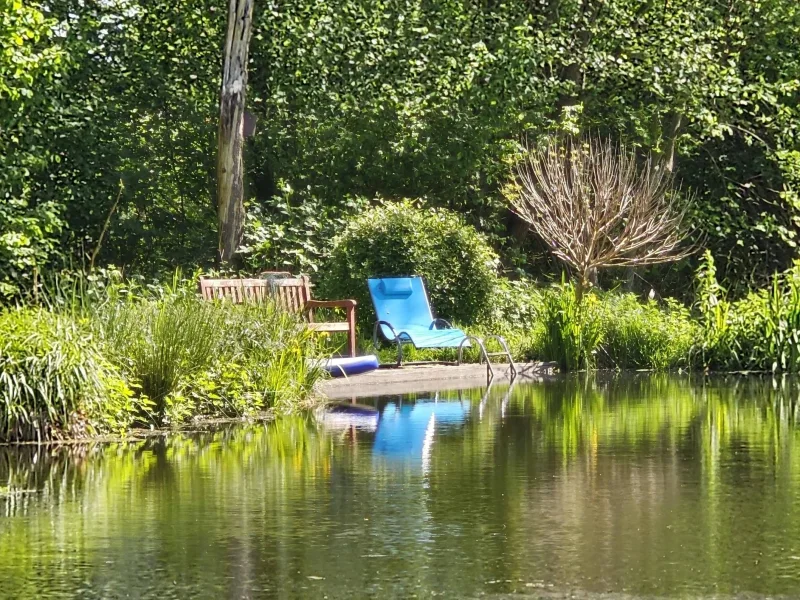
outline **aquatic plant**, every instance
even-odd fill
[[[86,324],[40,308],[17,308],[0,312],[0,441],[39,440],[68,435],[72,437],[121,430],[130,425],[144,403],[136,398],[117,367],[103,355],[97,339]]]
[[[6,310],[0,317],[0,440],[40,439],[124,430],[136,422],[146,424],[176,424],[195,416],[250,416],[271,407],[286,413],[305,403],[322,372],[308,360],[316,354],[317,340],[297,316],[287,313],[271,303],[244,306],[200,301],[195,292],[195,284],[177,274],[171,285],[148,285],[126,281],[115,274],[103,274],[55,280],[40,294],[41,307]]]
[[[154,402],[153,417],[155,421],[175,423],[197,414],[232,416],[251,414],[271,407],[286,411],[308,396],[320,372],[308,363],[317,342],[297,316],[288,313],[271,303],[252,305],[235,305],[225,302],[206,302],[179,290],[173,290],[157,298],[137,298],[105,304],[95,313],[94,322],[110,354],[129,376],[140,384],[142,394]]]
[[[541,319],[543,324],[542,353],[545,359],[557,362],[562,369],[570,371],[593,367],[596,363],[596,353],[603,336],[602,323],[599,313],[599,301],[597,295],[591,294],[580,297],[575,285],[571,283],[564,283],[549,290],[543,295],[541,306]]]
[[[633,294],[605,294],[599,304],[603,333],[603,343],[598,355],[598,362],[604,366],[623,369],[654,369],[661,370],[688,365],[690,354],[699,336],[699,326],[692,320],[688,309],[669,299],[662,305],[653,300],[642,302]]]
[[[713,257],[707,252],[697,274],[698,292],[697,308],[702,326],[702,340],[697,346],[694,356],[694,361],[704,368],[720,369],[757,370],[795,373],[800,371],[800,265],[796,265],[786,273],[774,275],[769,288],[751,292],[743,298],[732,302],[725,297],[725,290],[717,283]]]

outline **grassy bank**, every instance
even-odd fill
[[[0,313],[0,393],[4,408],[0,412],[0,441],[78,437],[123,431],[132,426],[176,426],[196,416],[225,417],[250,416],[270,408],[286,413],[305,403],[320,372],[307,364],[317,342],[298,318],[268,304],[241,306],[199,301],[190,282],[167,287],[149,288],[105,282],[62,287],[48,298],[47,306],[9,308]]]
[[[321,372],[309,366],[308,357],[328,355],[341,348],[335,336],[323,346],[298,318],[268,304],[240,306],[199,301],[194,282],[176,279],[170,286],[146,286],[109,276],[54,287],[39,304],[3,309],[0,321],[0,441],[78,437],[123,432],[131,427],[176,426],[197,416],[218,417],[251,416],[270,408],[287,413],[306,403]],[[496,332],[506,337],[516,360],[556,361],[563,371],[599,368],[636,369],[752,370],[795,373],[800,371],[800,267],[775,276],[770,287],[731,301],[716,279],[713,260],[707,256],[696,276],[696,301],[688,307],[669,299],[649,300],[614,291],[592,291],[579,298],[571,283],[543,286],[527,281],[496,280],[491,303],[477,322],[460,325],[469,333],[481,336]],[[456,349],[418,351],[406,346],[405,360],[456,360]],[[382,363],[395,361],[396,347],[385,343],[378,351]],[[361,352],[372,352],[371,331],[360,331]],[[479,360],[475,348],[464,353],[467,361]]]

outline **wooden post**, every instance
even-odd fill
[[[356,341],[356,306],[347,307],[348,333],[348,348],[349,356],[353,357],[357,356]]]
[[[254,0],[229,0],[228,26],[224,54],[220,107],[220,116],[218,140],[217,177],[218,222],[219,228],[219,258],[222,263],[230,262],[242,240],[245,214],[243,205],[244,187],[243,143],[244,137],[244,113],[247,79],[247,68],[252,22]]]

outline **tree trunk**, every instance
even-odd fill
[[[230,263],[242,240],[245,214],[243,205],[244,193],[243,131],[245,100],[247,81],[247,69],[254,0],[230,0],[227,35],[225,44],[220,105],[220,116],[218,140],[217,175],[217,189],[219,240],[219,258],[221,263]]]
[[[665,169],[671,173],[675,171],[675,149],[677,137],[678,137],[682,121],[682,113],[673,111],[667,116],[663,131],[663,147],[660,159]]]

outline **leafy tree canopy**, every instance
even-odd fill
[[[694,219],[718,261],[719,274],[728,287],[762,283],[775,270],[786,269],[795,255],[800,214],[800,50],[800,8],[794,0],[667,0],[549,0],[539,3],[517,1],[320,0],[280,1],[257,2],[251,51],[248,102],[259,123],[247,151],[249,197],[255,214],[247,240],[257,240],[267,268],[313,269],[323,263],[338,224],[373,198],[425,197],[430,205],[456,210],[491,239],[507,266],[535,272],[545,267],[529,257],[540,245],[508,209],[502,191],[523,140],[534,143],[550,132],[596,132],[660,154],[697,198]],[[124,191],[97,260],[146,273],[162,273],[176,265],[212,264],[215,249],[214,168],[220,70],[227,4],[219,0],[188,0],[179,7],[162,0],[53,0],[39,5],[3,0],[0,24],[0,161],[0,276],[5,294],[29,284],[35,269],[79,263],[94,250],[123,180]],[[688,283],[689,266],[670,283]]]

